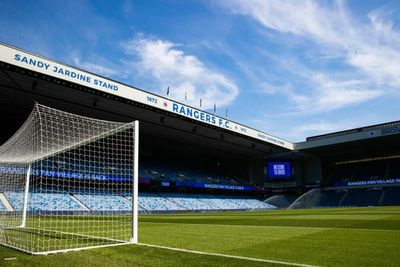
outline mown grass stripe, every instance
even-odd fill
[[[156,245],[152,244],[138,243],[138,245],[149,247],[164,249],[175,251],[197,254],[211,256],[223,257],[228,258],[244,260],[257,262],[261,262],[288,266],[309,267],[317,267],[319,266],[297,263],[289,262],[273,260],[256,258],[241,256],[232,255],[217,253],[207,252],[177,248],[164,246]]]

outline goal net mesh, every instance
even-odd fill
[[[36,104],[26,121],[12,137],[0,147],[0,244],[36,254],[72,250],[102,246],[107,246],[135,242],[137,238],[137,190],[137,143],[137,122],[125,123],[100,120],[73,114]]]

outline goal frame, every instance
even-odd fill
[[[84,250],[96,248],[116,246],[138,243],[138,195],[139,149],[139,121],[136,120],[130,123],[126,123],[121,126],[107,132],[77,143],[72,146],[68,147],[56,152],[43,155],[28,162],[24,162],[27,166],[25,177],[24,194],[23,203],[21,217],[22,215],[21,223],[19,226],[3,227],[0,226],[1,230],[9,230],[22,231],[26,230],[41,231],[48,233],[52,232],[53,233],[65,235],[75,235],[92,239],[98,239],[103,241],[108,240],[115,243],[93,245],[89,246],[74,247],[61,249],[37,251],[29,250],[29,247],[18,247],[17,245],[9,244],[3,240],[0,244],[32,255],[46,255],[50,254]],[[87,235],[80,233],[66,232],[47,229],[41,229],[27,226],[28,207],[30,199],[29,198],[33,165],[34,163],[84,145],[94,142],[99,139],[105,138],[115,133],[121,132],[129,129],[133,129],[133,150],[132,183],[131,216],[130,218],[132,227],[130,239],[126,241],[97,236]],[[76,215],[80,217],[84,215]],[[9,161],[7,164],[11,164]]]

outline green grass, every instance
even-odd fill
[[[139,219],[139,242],[145,243],[214,253],[218,253],[264,259],[324,266],[400,266],[400,207],[376,207],[371,208],[322,209],[248,212],[154,215],[141,215]],[[133,245],[128,245],[45,256],[32,256],[0,246],[0,266],[167,266],[274,266],[271,264],[212,256],[201,255]],[[14,257],[16,260],[6,261],[2,259]],[[45,218],[43,222],[50,224]],[[105,228],[106,223],[102,222]]]

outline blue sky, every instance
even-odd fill
[[[229,110],[229,118],[244,124],[291,141],[301,141],[309,136],[400,119],[400,15],[400,1],[337,1],[225,0],[186,1],[182,0],[143,1],[33,1],[1,0],[0,41],[49,57],[164,96],[170,86],[170,98],[199,107],[199,99],[203,98],[203,108],[212,111],[215,102],[218,115],[225,116],[225,109]]]

